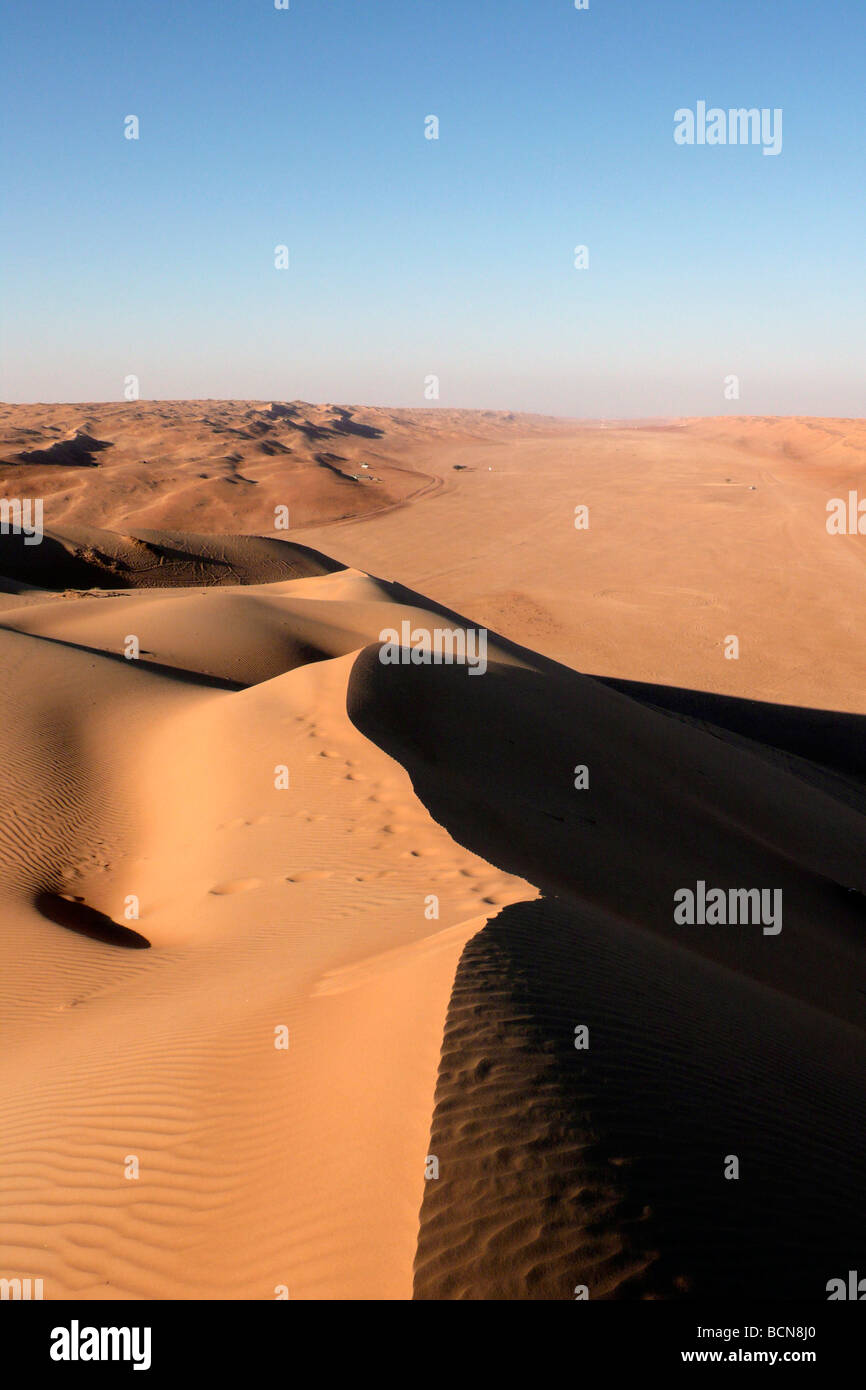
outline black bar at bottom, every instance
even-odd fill
[[[458,1332],[487,1364],[519,1350],[546,1363],[551,1350],[567,1351],[576,1376],[589,1365],[611,1371],[658,1370],[699,1365],[804,1366],[827,1374],[858,1365],[866,1328],[865,1311],[846,1303],[728,1303],[713,1305],[674,1303],[487,1303],[459,1313],[453,1305],[346,1302],[189,1302],[161,1303],[6,1302],[0,1309],[0,1333],[21,1374],[47,1372],[59,1382],[71,1375],[91,1378],[108,1368],[113,1374],[163,1375],[168,1372],[242,1373],[271,1364],[293,1377],[301,1371],[297,1353],[312,1352],[333,1372],[335,1352],[359,1370],[392,1361],[395,1335],[426,1339],[410,1343],[433,1374],[442,1338]],[[418,1366],[404,1368],[414,1381]]]

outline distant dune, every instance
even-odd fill
[[[717,1299],[732,1294],[823,1300],[827,1281],[862,1263],[866,1232],[861,1196],[866,1154],[866,786],[862,608],[866,537],[827,535],[826,501],[864,484],[865,422],[748,418],[604,424],[474,412],[217,401],[0,407],[0,497],[42,499],[44,538],[0,534],[1,727],[0,809],[0,1275],[44,1278],[46,1298],[538,1298]],[[698,884],[780,890],[783,927],[675,921],[675,893]],[[467,663],[383,662],[383,633],[476,633],[486,631],[484,674]]]
[[[419,411],[272,403],[203,401],[53,406],[0,406],[0,487],[7,496],[12,485],[52,500],[51,513],[54,525],[83,524],[115,529],[129,526],[206,532],[233,532],[241,515],[252,533],[273,532],[275,508],[288,505],[292,527],[366,516],[442,487],[441,479],[423,470],[423,449],[463,438],[509,438],[516,418],[505,412]],[[96,475],[85,480],[78,470],[96,468]],[[547,430],[569,428],[549,420]]]

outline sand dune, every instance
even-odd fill
[[[23,532],[3,537],[5,577],[27,584],[30,588],[109,588],[113,590],[186,586],[207,586],[275,581],[332,572],[342,567],[309,547],[293,545],[285,541],[241,536],[196,536],[136,529],[135,535],[119,535],[90,526],[47,530],[38,546]]]
[[[0,1274],[44,1278],[47,1298],[396,1298],[594,1298],[823,1297],[827,1279],[858,1264],[866,1233],[858,1199],[866,1156],[866,1004],[862,643],[851,626],[864,573],[856,537],[827,537],[823,505],[863,466],[863,422],[718,420],[599,428],[498,414],[205,402],[4,409],[4,495],[44,498],[45,539],[0,535],[3,756],[0,766],[0,1004],[5,1044],[0,1062]],[[676,923],[673,895],[696,882],[782,891],[784,927]],[[487,669],[381,661],[382,632],[488,627]],[[286,503],[294,520],[288,538],[274,531],[273,507]],[[740,661],[721,655],[727,632],[742,634]],[[590,505],[589,530],[573,528],[577,504]],[[723,1177],[727,1155],[740,1158],[739,1180]]]
[[[354,731],[344,711],[353,651],[367,644],[393,609],[366,577],[332,573],[320,598],[291,598],[293,581],[229,590],[180,589],[28,603],[5,612],[2,642],[11,700],[22,698],[12,673],[44,693],[29,697],[30,738],[9,712],[5,725],[29,751],[25,767],[6,767],[9,820],[3,848],[6,1049],[2,1101],[15,1121],[4,1128],[5,1244],[17,1269],[38,1265],[54,1297],[271,1297],[281,1284],[294,1296],[409,1296],[443,1018],[460,950],[490,908],[533,891],[454,843],[419,806],[400,767]],[[127,662],[119,651],[130,628],[143,633],[141,660]],[[199,672],[238,682],[236,695],[200,683]],[[140,1157],[141,1178],[123,1179],[126,1155]],[[23,1060],[34,1067],[35,1087],[20,1095]],[[274,1029],[289,1028],[289,1051],[275,1050]],[[424,916],[428,894],[440,897],[437,918]],[[288,769],[289,789],[275,787],[277,765]],[[124,916],[130,894],[139,901],[140,918]],[[129,952],[131,930],[151,948]]]

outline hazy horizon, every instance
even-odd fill
[[[534,416],[584,424],[614,425],[619,424],[633,425],[736,418],[760,420],[768,418],[802,420],[859,420],[863,418],[863,410],[847,415],[819,414],[791,411],[757,411],[735,410],[708,412],[701,415],[676,414],[590,415],[486,405],[450,405],[444,402],[400,403],[392,401],[354,400],[325,397],[315,400],[294,396],[203,396],[153,396],[127,401],[121,398],[51,400],[46,398],[16,401],[0,398],[0,406],[53,406],[58,405],[81,406],[184,404],[207,403],[266,405],[274,401],[316,407],[329,407],[381,411],[399,411],[408,410]]]

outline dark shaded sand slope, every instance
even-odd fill
[[[821,1012],[611,916],[566,897],[508,907],[465,947],[448,1012],[430,1150],[440,1161],[440,1178],[426,1185],[416,1266],[415,1298],[573,1298],[580,1283],[592,1298],[826,1298],[826,1280],[859,1265],[866,1237],[863,1203],[866,1113],[862,1082],[866,1053],[863,1036]],[[723,1179],[724,1158],[733,1153],[741,1160],[739,1181]],[[590,1029],[589,1051],[572,1046],[576,1023]]]
[[[828,1278],[857,1265],[866,1237],[862,1187],[866,1166],[866,1103],[863,1096],[866,1005],[864,819],[854,806],[863,790],[823,770],[638,704],[593,680],[543,662],[536,671],[494,664],[481,679],[455,667],[383,666],[369,649],[353,668],[348,705],[355,724],[408,767],[417,794],[457,841],[544,890],[545,900],[509,906],[464,948],[447,1021],[431,1143],[441,1174],[426,1186],[416,1270],[416,1298],[571,1298],[580,1284],[594,1297],[717,1297],[744,1291],[767,1297],[821,1298]],[[766,936],[759,925],[674,925],[673,893],[702,879],[710,886],[780,888],[785,908],[782,932]],[[574,790],[571,770],[579,763],[590,767],[590,789]],[[726,1156],[739,1157],[740,1179],[724,1179]],[[588,1051],[574,1049],[575,1027],[590,1029]]]

